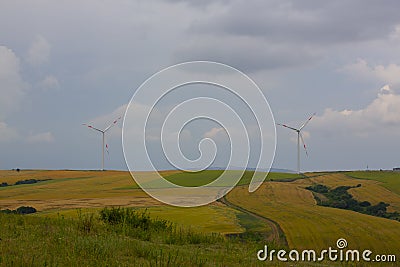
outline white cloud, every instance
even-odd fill
[[[30,47],[28,51],[27,62],[34,66],[38,66],[48,61],[50,56],[51,45],[49,43],[43,36],[38,35],[33,42]]]
[[[24,91],[28,86],[22,79],[20,73],[20,63],[18,58],[13,51],[5,46],[0,46],[0,120],[5,118],[7,114],[18,109],[21,100],[24,95]]]
[[[370,134],[374,133],[389,134],[400,134],[400,95],[393,92],[387,84],[386,86],[382,87],[374,100],[368,105],[365,108],[357,110],[348,109],[340,110],[326,109],[321,116],[316,116],[310,127],[317,128],[327,135],[339,134],[348,136],[349,135],[354,135],[360,137],[366,137]]]
[[[55,76],[51,75],[49,75],[45,77],[39,84],[40,87],[46,90],[54,89],[58,89],[60,86],[60,84],[58,80]]]
[[[372,69],[373,73],[384,82],[394,85],[396,85],[400,84],[400,66],[396,64],[390,64],[386,66],[386,67],[382,65],[378,65]]]
[[[32,143],[50,143],[54,142],[55,139],[52,133],[50,132],[43,132],[45,133],[31,134],[27,137],[27,142]]]
[[[365,79],[367,80],[371,78],[377,79],[385,83],[392,85],[400,85],[400,65],[394,64],[393,63],[386,66],[382,65],[370,66],[365,59],[358,59],[356,63],[348,64],[339,70],[354,76],[354,77],[358,78]]]
[[[209,131],[204,134],[204,137],[207,138],[215,138],[221,135],[226,135],[226,132],[223,128],[219,127],[215,127],[213,128]]]

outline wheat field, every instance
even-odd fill
[[[228,194],[227,198],[230,202],[255,212],[273,220],[279,224],[285,233],[289,246],[293,248],[308,249],[312,248],[319,249],[326,249],[330,246],[334,247],[337,239],[344,238],[348,241],[349,247],[356,249],[369,249],[381,253],[392,253],[400,250],[399,238],[400,234],[400,223],[397,221],[361,214],[353,211],[317,206],[311,192],[304,188],[315,183],[320,183],[330,186],[362,184],[356,198],[363,198],[365,190],[369,190],[373,196],[375,189],[380,187],[375,182],[350,178],[342,174],[327,174],[291,182],[272,182],[264,183],[259,190],[254,193],[249,193],[246,187],[238,187]],[[379,196],[380,200],[397,206],[399,196],[392,193],[387,199],[385,194]],[[381,191],[376,191],[377,197]]]

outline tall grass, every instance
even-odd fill
[[[265,266],[267,262],[258,262],[256,255],[257,250],[263,247],[264,243],[247,242],[228,239],[218,234],[208,234],[199,232],[195,229],[185,228],[161,219],[151,217],[147,210],[115,209],[105,209],[98,213],[88,213],[78,210],[78,215],[75,219],[61,217],[49,218],[28,215],[6,214],[0,214],[0,266],[241,266],[245,265],[250,266],[260,265]]]

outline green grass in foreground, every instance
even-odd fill
[[[386,188],[391,191],[400,195],[400,172],[384,171],[353,171],[351,172],[346,172],[347,175],[354,178],[373,180],[377,181],[382,182],[382,186]]]
[[[278,262],[274,262],[270,265],[266,262],[258,262],[256,252],[266,243],[232,239],[228,239],[217,234],[207,234],[195,231],[191,229],[177,227],[164,220],[151,219],[139,211],[136,216],[132,213],[127,217],[119,217],[109,210],[103,214],[103,221],[98,214],[84,214],[80,213],[76,219],[71,219],[62,217],[54,218],[48,218],[10,214],[0,214],[0,265],[7,266],[257,266],[277,266]],[[122,213],[128,209],[121,209]]]

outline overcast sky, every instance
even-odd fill
[[[209,60],[228,64],[245,73],[257,83],[269,102],[276,122],[298,127],[313,113],[317,114],[303,132],[309,155],[302,154],[302,170],[335,170],[392,168],[400,165],[400,1],[228,1],[143,1],[52,1],[48,0],[18,1],[0,1],[0,168],[91,169],[101,168],[101,135],[81,125],[88,122],[102,129],[116,118],[124,114],[125,108],[136,89],[150,76],[164,68],[177,63],[193,60]],[[278,126],[276,156],[273,164],[275,168],[296,169],[296,133]],[[106,156],[106,169],[126,169],[121,142],[121,121],[106,135],[110,153]],[[215,124],[204,125],[201,129],[194,127],[186,129],[188,139],[181,142],[190,157],[196,157],[197,150],[191,154],[192,144],[219,129]]]

